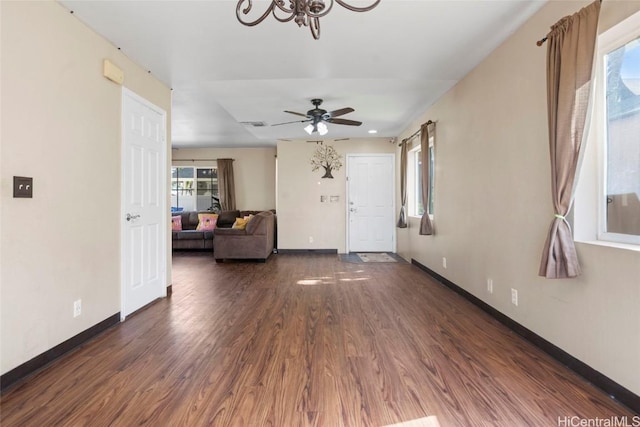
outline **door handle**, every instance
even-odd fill
[[[134,215],[129,214],[131,213],[127,213],[126,218],[127,221],[131,221],[136,219],[140,217],[141,216],[140,214]]]

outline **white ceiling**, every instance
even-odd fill
[[[299,28],[294,22],[280,23],[271,16],[255,27],[242,26],[235,18],[236,0],[115,1],[59,0],[61,4],[74,12],[75,16],[109,40],[125,54],[172,88],[172,147],[244,147],[273,146],[278,139],[310,139],[299,123],[280,126],[252,127],[240,122],[264,122],[268,125],[299,119],[283,110],[307,113],[312,97],[325,99],[322,107],[329,111],[351,106],[356,111],[340,117],[364,122],[360,127],[330,124],[327,138],[366,137],[369,129],[376,129],[380,137],[396,137],[432,104],[483,59],[544,4],[547,0],[384,0],[370,12],[358,13],[349,11],[336,4],[328,15],[321,19],[321,38],[315,41],[308,28]],[[253,9],[261,14],[268,4],[268,0],[254,0]],[[350,4],[362,7],[373,2],[352,0]]]

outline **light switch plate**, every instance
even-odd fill
[[[33,178],[29,177],[25,177],[13,176],[13,198],[33,198]]]

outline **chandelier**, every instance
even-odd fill
[[[253,5],[253,0],[239,0],[237,5],[236,12],[238,21],[244,25],[249,26],[254,26],[260,23],[271,13],[275,19],[281,22],[287,22],[293,20],[297,23],[299,27],[305,26],[309,27],[313,36],[316,40],[320,38],[320,26],[319,19],[329,13],[333,6],[334,1],[346,9],[356,12],[363,12],[370,11],[378,5],[381,0],[377,0],[369,6],[363,7],[356,7],[348,4],[343,0],[330,0],[326,1],[320,0],[271,0],[270,5],[260,17],[253,21],[245,21],[243,15],[249,15]]]

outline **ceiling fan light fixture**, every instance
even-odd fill
[[[322,99],[311,99],[314,108],[304,113],[286,110],[283,112],[306,118],[303,120],[298,120],[273,124],[270,126],[278,126],[293,123],[307,123],[307,125],[303,128],[307,134],[311,135],[315,132],[322,136],[326,135],[328,131],[327,123],[338,125],[356,126],[360,126],[363,122],[346,119],[339,117],[355,111],[352,107],[347,107],[331,111],[327,111],[321,108]]]
[[[313,124],[309,124],[304,129],[310,136],[316,129]]]
[[[289,0],[288,5],[282,0],[271,0],[268,7],[263,14],[258,17],[254,20],[245,20],[246,16],[251,12],[253,5],[253,0],[239,0],[236,9],[236,16],[239,22],[246,26],[254,26],[265,20],[271,13],[278,22],[287,22],[293,20],[300,26],[308,26],[315,40],[320,39],[320,27],[319,18],[327,15],[331,10],[333,6],[334,0],[326,2],[323,0]],[[349,4],[344,0],[335,0],[336,3],[351,11],[358,12],[366,12],[371,10],[377,6],[381,0],[376,0],[371,5],[363,7],[357,7]]]

